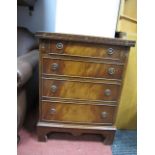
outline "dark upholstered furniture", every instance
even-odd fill
[[[34,108],[38,103],[38,57],[38,43],[33,34],[28,31],[27,29],[23,28],[18,28],[17,31],[17,77],[17,129],[18,133],[23,124],[26,114],[26,112]]]
[[[17,0],[17,5],[26,6],[33,7],[36,1],[37,0]]]
[[[34,7],[36,0],[17,0],[17,5],[20,6],[28,7],[29,9],[29,14],[31,17],[32,13],[33,9],[34,11]]]

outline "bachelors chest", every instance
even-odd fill
[[[47,133],[52,131],[61,132],[70,132],[74,135],[78,135],[84,133],[95,133],[100,134],[103,136],[105,144],[111,144],[113,140],[115,131],[116,129],[114,125],[115,120],[123,83],[123,79],[125,75],[125,70],[127,63],[130,46],[135,46],[133,41],[86,36],[51,33],[37,33],[37,35],[40,39],[40,44],[39,48],[40,52],[40,71],[39,75],[40,81],[40,100],[39,109],[38,134],[39,140],[44,141],[47,139]]]

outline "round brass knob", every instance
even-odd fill
[[[108,113],[104,111],[105,112],[101,112],[101,117],[103,118],[107,118],[108,114]]]
[[[41,44],[41,49],[45,49],[45,44]]]
[[[113,48],[109,48],[107,51],[108,55],[112,55],[114,53],[114,49]]]
[[[55,108],[51,108],[50,111],[51,114],[55,114],[56,113],[56,109]]]
[[[111,67],[109,68],[108,69],[108,73],[111,75],[115,74],[115,68]]]
[[[52,85],[51,88],[52,93],[55,93],[57,90],[57,86],[56,85]]]
[[[59,42],[56,44],[56,48],[58,49],[62,49],[63,47],[63,43]]]
[[[58,69],[59,65],[60,64],[54,63],[50,66],[52,66],[52,70],[54,71]]]
[[[111,90],[110,89],[106,89],[104,92],[104,93],[106,96],[110,96],[111,94]]]

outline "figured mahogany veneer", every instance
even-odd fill
[[[42,51],[42,53],[45,53],[53,55],[54,54],[65,55],[74,56],[78,56],[92,58],[90,57],[104,59],[121,61],[123,62],[126,60],[128,52],[128,47],[111,46],[100,44],[93,44],[74,42],[55,40],[43,40],[41,45],[40,47]],[[56,47],[57,43],[62,43],[63,45],[62,49],[59,49]],[[113,53],[114,54],[108,54],[108,53],[111,48]]]
[[[108,124],[112,125],[114,118],[115,110],[116,110],[115,106],[111,105],[108,106],[102,105],[89,104],[81,103],[76,104],[72,103],[55,102],[51,102],[46,101],[42,102],[42,114],[41,116],[43,121],[56,121],[69,123],[73,123],[94,124]]]
[[[42,62],[43,64],[42,69],[42,73],[46,75],[54,74],[71,76],[88,77],[100,78],[115,79],[122,79],[122,77],[124,65],[116,64],[97,63],[89,62],[85,62],[75,59],[77,60],[64,60],[59,58],[49,57],[43,57]],[[110,69],[114,69],[114,73],[112,74],[110,73]],[[57,65],[57,68],[53,69],[54,64],[55,65]]]
[[[58,80],[54,80],[43,78],[42,83],[42,95],[44,96],[55,97],[66,98],[79,99],[98,100],[102,100],[117,101],[119,96],[120,90],[120,85],[111,84],[99,83],[94,83],[79,81],[81,82],[76,81]],[[52,90],[52,86],[55,86],[56,89],[54,93]],[[110,91],[109,94],[106,94],[107,89],[108,90]]]
[[[65,34],[51,33],[45,33],[39,32],[35,35],[40,38],[40,64],[39,62],[40,70],[39,74],[40,88],[40,96],[39,119],[37,126],[38,137],[39,141],[47,141],[47,134],[51,132],[69,132],[75,135],[79,135],[85,133],[101,134],[103,136],[105,144],[112,144],[116,129],[114,125],[115,120],[124,76],[127,63],[130,46],[134,46],[135,42],[126,40],[97,37]]]

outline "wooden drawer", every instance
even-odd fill
[[[112,124],[114,120],[114,118],[116,107],[114,106],[97,105],[87,104],[82,103],[80,104],[69,103],[53,102],[43,101],[42,104],[42,109],[41,116],[42,120],[51,121],[57,121],[75,123],[108,123]]]
[[[91,77],[96,78],[100,78],[117,79],[122,79],[123,69],[124,66],[122,65],[109,64],[101,63],[83,62],[79,60],[61,60],[60,58],[56,59],[50,58],[45,57],[47,58],[43,58],[42,63],[43,63],[42,68],[42,73],[45,74],[55,74],[72,76]]]
[[[40,47],[41,52],[43,53],[64,55],[77,56],[81,57],[98,58],[103,59],[120,61],[124,62],[125,61],[128,54],[128,49],[127,47],[123,47],[111,45],[98,44],[80,43],[76,42],[72,42],[57,40],[58,41],[52,40],[44,40],[46,41],[42,41],[42,43]]]
[[[82,81],[76,81],[60,80],[57,79],[57,80],[49,78],[50,79],[43,78],[42,81],[42,96],[55,97],[65,98],[72,99],[81,99],[94,100],[117,101],[119,96],[120,90],[120,85],[113,84],[97,83]]]

